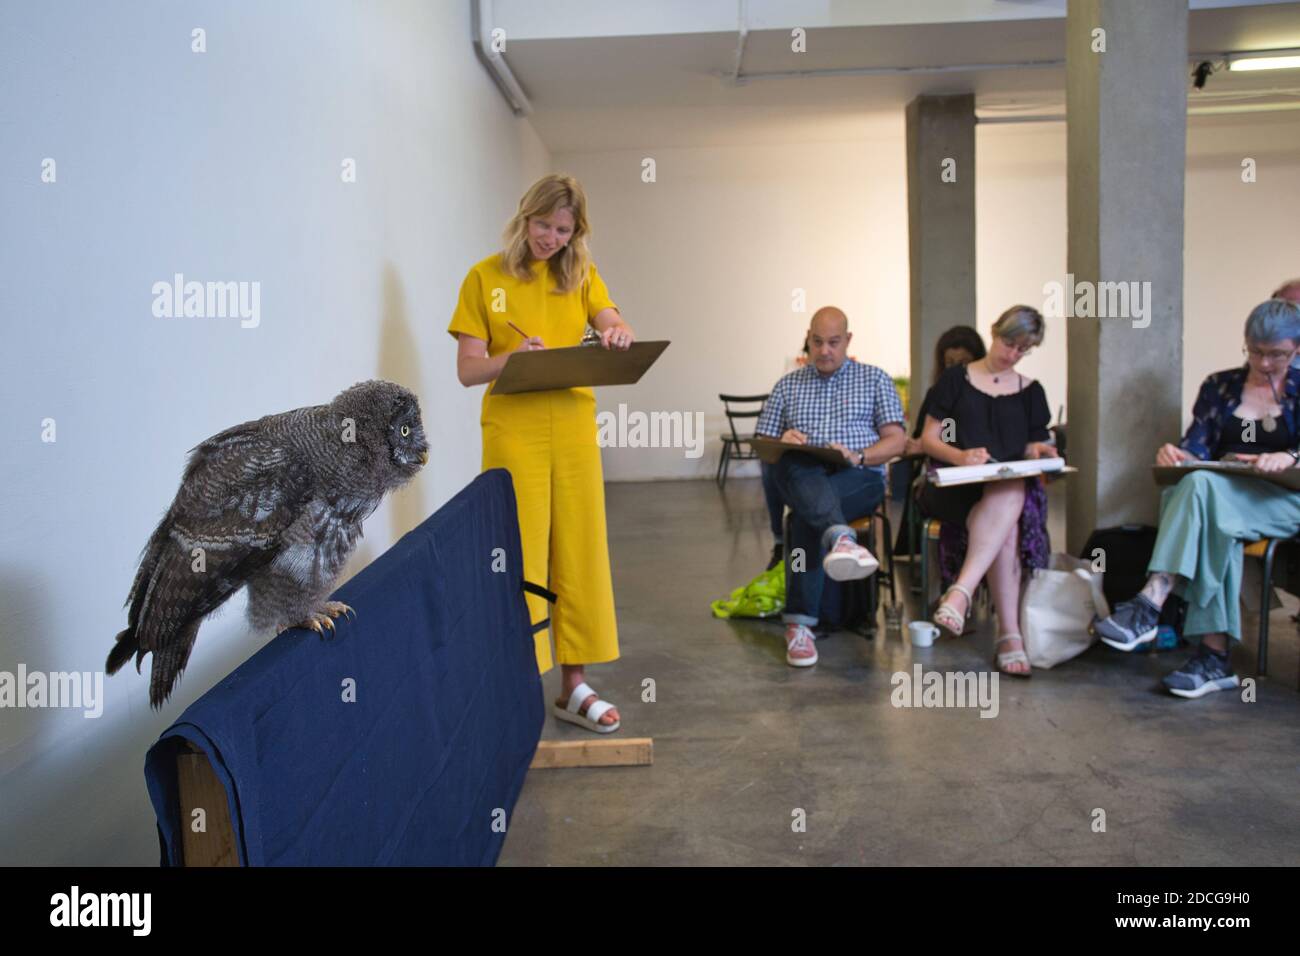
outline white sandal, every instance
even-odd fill
[[[585,682],[578,685],[570,694],[567,705],[563,707],[557,704],[553,704],[553,712],[557,718],[577,725],[598,733],[610,733],[619,729],[622,720],[616,720],[611,724],[600,724],[600,718],[615,706],[599,698],[592,703],[585,714],[579,713],[584,700],[597,693]]]
[[[954,591],[964,594],[967,601],[967,609],[965,613],[961,613],[951,604],[941,601],[934,613],[933,622],[940,627],[958,637],[963,635],[966,619],[973,605],[973,598],[970,591],[958,584],[953,583],[944,593],[943,598]]]
[[[1027,678],[1032,677],[1032,670],[1018,671],[1007,670],[1007,666],[1011,664],[1024,664],[1028,669],[1030,662],[1023,647],[1024,641],[1020,634],[1007,634],[997,639],[995,644],[996,666],[998,671],[1012,677]],[[1004,643],[1013,640],[1021,640],[1022,647],[1016,650],[1004,652],[997,652],[996,648]]]

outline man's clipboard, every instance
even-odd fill
[[[1194,461],[1172,466],[1153,466],[1153,475],[1158,485],[1173,485],[1190,472],[1196,470],[1207,470],[1236,477],[1253,478],[1274,483],[1293,491],[1300,491],[1300,468],[1291,468],[1275,473],[1263,473],[1256,470],[1251,463],[1228,461]]]
[[[492,387],[491,394],[510,394],[577,387],[631,384],[636,383],[669,345],[667,340],[658,341],[634,342],[627,350],[609,349],[599,346],[581,346],[513,352]]]
[[[805,453],[832,464],[845,465],[849,464],[841,452],[833,448],[815,445],[791,443],[756,435],[748,442],[762,461],[769,464],[775,464],[786,451],[795,451]]]

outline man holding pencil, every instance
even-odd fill
[[[906,441],[905,416],[893,380],[882,369],[846,358],[851,337],[845,312],[829,305],[814,313],[807,336],[810,363],[782,377],[772,389],[755,428],[755,434],[795,444],[828,447],[840,452],[843,462],[833,464],[795,450],[785,452],[775,466],[775,482],[792,511],[786,573],[786,625],[787,663],[797,667],[812,666],[818,659],[812,627],[817,624],[825,575],[840,581],[867,577],[878,569],[878,561],[858,541],[848,522],[871,514],[884,498],[884,463],[902,452]]]

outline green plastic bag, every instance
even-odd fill
[[[733,591],[729,598],[712,601],[711,608],[714,616],[720,618],[747,617],[764,618],[779,614],[785,606],[785,569],[784,561],[770,570],[761,573],[748,584]]]

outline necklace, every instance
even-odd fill
[[[983,362],[986,372],[992,376],[992,380],[995,384],[1000,382],[999,375],[994,373],[993,370],[986,356]]]
[[[1271,433],[1277,429],[1277,420],[1270,410],[1263,418],[1263,427],[1266,432]],[[1276,403],[1280,408],[1281,402],[1280,397],[1278,394],[1271,375],[1267,376],[1271,392]]]
[[[1266,412],[1262,419],[1262,426],[1265,432],[1272,433],[1277,429],[1278,425],[1277,418],[1271,411]],[[1281,406],[1281,399],[1275,386],[1271,375],[1265,375],[1266,379],[1270,387],[1271,394],[1277,406]]]

